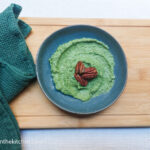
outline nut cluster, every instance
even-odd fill
[[[80,61],[79,61],[76,66],[75,68],[75,72],[74,76],[77,81],[83,86],[87,86],[89,80],[91,80],[97,77],[98,72],[97,72],[96,68],[92,67],[86,68],[82,62]]]

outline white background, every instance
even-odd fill
[[[122,128],[116,129],[67,129],[61,130],[57,129],[45,130],[22,130],[22,138],[26,143],[23,144],[24,150],[150,150],[150,128],[128,128],[120,129]],[[11,2],[19,4],[23,7],[23,12],[22,10],[21,16],[28,17],[58,17],[81,18],[127,18],[150,19],[150,0],[0,0],[0,12],[6,8]]]
[[[20,4],[23,8],[23,12],[22,10],[21,16],[36,17],[64,17],[91,18],[144,18],[150,18],[150,0],[0,0],[0,11],[1,11],[12,2],[15,3]]]

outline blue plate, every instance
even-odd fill
[[[37,59],[36,68],[38,81],[42,90],[50,101],[60,108],[66,111],[77,114],[90,114],[98,112],[103,110],[113,104],[117,99],[122,92],[125,86],[127,78],[127,65],[125,55],[121,47],[117,41],[109,34],[103,30],[99,28],[93,26],[85,25],[76,25],[72,26],[69,26],[59,30],[55,32],[46,39],[41,46],[37,55]],[[115,76],[116,77],[114,85],[111,90],[107,93],[98,96],[93,98],[86,102],[83,102],[70,96],[64,94],[57,90],[56,90],[52,77],[51,72],[51,68],[48,60],[55,52],[58,46],[71,40],[78,39],[78,38],[82,38],[84,37],[89,38],[93,38],[103,42],[107,45],[108,45],[113,56],[115,61],[115,66],[114,70]]]

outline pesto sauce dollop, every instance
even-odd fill
[[[50,61],[51,69],[52,76],[57,90],[59,90],[63,93],[74,97],[83,101],[86,101],[101,94],[108,92],[112,87],[113,86],[115,77],[114,72],[114,60],[112,55],[109,50],[108,46],[101,42],[95,39],[87,38],[84,38],[80,39],[76,39],[68,42],[59,46],[56,51],[49,60]],[[78,61],[82,61],[84,63],[85,67],[94,67],[97,69],[98,75],[95,79],[91,80],[86,87],[81,86],[76,80],[74,77],[75,67]]]

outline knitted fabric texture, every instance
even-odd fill
[[[20,134],[18,125],[16,120],[9,107],[8,102],[9,102],[17,95],[36,77],[35,72],[35,67],[32,56],[25,42],[25,39],[30,32],[31,30],[30,26],[18,19],[18,17],[21,11],[21,7],[19,5],[11,4],[4,12],[0,13],[0,150],[21,150],[21,144],[17,143],[20,142]]]

